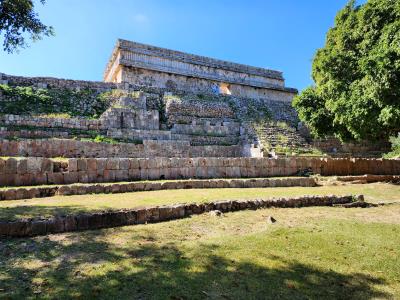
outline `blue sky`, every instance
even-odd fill
[[[48,0],[45,6],[37,4],[39,15],[43,22],[55,28],[56,36],[34,43],[30,47],[12,55],[0,51],[0,72],[14,75],[33,76],[49,76],[65,78],[89,80],[102,80],[103,71],[117,38],[121,38],[206,56],[283,71],[287,86],[302,89],[311,84],[311,62],[316,49],[323,46],[327,30],[332,26],[336,12],[346,4],[346,0],[193,0]]]

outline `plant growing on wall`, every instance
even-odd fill
[[[314,136],[324,136],[333,134],[343,140],[372,140],[386,138],[398,132],[400,128],[400,1],[386,0],[369,0],[365,4],[356,6],[355,1],[351,0],[336,16],[334,27],[329,30],[324,48],[318,50],[314,58],[313,64],[312,75],[315,85],[306,89],[294,99],[293,105],[297,109],[300,119],[307,124]]]
[[[1,103],[0,108],[0,113],[13,114],[40,114],[67,113],[71,116],[80,116],[84,117],[97,118],[106,110],[109,105],[109,99],[103,96],[94,90],[88,89],[77,90],[63,89],[39,89],[31,87],[22,87],[20,86],[14,87],[6,85],[0,85],[0,99]]]

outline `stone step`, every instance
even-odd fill
[[[222,179],[200,180],[155,181],[121,182],[105,184],[80,184],[58,185],[40,187],[23,187],[0,189],[0,200],[18,200],[59,196],[91,194],[118,193],[163,190],[186,189],[232,188],[256,188],[279,187],[289,187],[296,186],[311,187],[316,186],[316,182],[314,178],[304,177],[294,177],[290,178],[268,178],[246,179]]]
[[[277,125],[271,124],[266,124],[257,131],[258,137],[261,142],[274,148],[278,146],[292,148],[299,148],[308,149],[312,146],[307,142],[305,138],[298,133],[295,128],[289,127],[281,127]]]

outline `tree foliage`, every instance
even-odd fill
[[[19,48],[23,48],[27,46],[26,38],[27,34],[33,42],[39,40],[44,36],[49,36],[54,34],[52,27],[44,25],[39,19],[37,14],[34,10],[34,4],[32,0],[0,0],[0,35],[4,38],[3,45],[4,51],[11,53],[15,51]],[[43,5],[46,0],[40,0]]]
[[[294,99],[293,105],[298,111],[300,119],[307,124],[311,131],[316,136],[335,135],[343,140],[359,140],[364,139],[371,140],[385,138],[396,133],[400,130],[400,0],[369,0],[363,5],[355,6],[355,0],[351,0],[336,16],[334,27],[329,30],[324,48],[318,50],[313,61],[312,75],[315,85],[306,89]]]

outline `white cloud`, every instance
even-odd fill
[[[139,14],[135,14],[133,17],[134,22],[140,24],[147,24],[149,22],[149,18],[146,15],[138,13]]]

